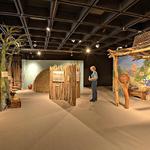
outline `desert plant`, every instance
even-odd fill
[[[16,27],[13,27],[3,26],[3,30],[4,32],[0,34],[0,43],[1,47],[0,64],[0,72],[5,72],[5,71],[9,72],[9,75],[11,75],[11,67],[14,54],[16,54],[20,52],[21,47],[23,44],[25,40],[25,35],[19,35],[17,38],[16,35],[20,33],[20,29]],[[11,101],[10,91],[8,78],[6,77],[2,77],[1,75],[1,89],[0,106],[0,110],[3,110],[7,105],[7,103]]]

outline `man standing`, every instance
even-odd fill
[[[98,75],[96,71],[96,67],[95,66],[91,66],[90,69],[92,72],[91,76],[89,76],[89,81],[91,81],[92,95],[92,99],[89,101],[94,102],[97,100],[97,83]]]

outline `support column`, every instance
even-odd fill
[[[115,56],[114,55],[113,60],[114,74],[113,79],[114,77],[113,82],[114,93],[116,106],[120,105],[119,104],[119,90],[118,77],[118,58],[119,57]]]

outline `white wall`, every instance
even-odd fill
[[[80,65],[80,69],[81,75],[80,79],[81,83],[80,85],[82,89],[84,84],[83,82],[84,74],[84,66],[83,61],[79,61],[67,60],[24,60],[23,58],[22,63],[22,88],[25,89],[29,86],[28,85],[33,83],[36,77],[41,71],[50,67],[50,66],[57,65],[61,65],[75,63]]]

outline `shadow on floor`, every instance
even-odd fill
[[[150,110],[150,107],[146,107],[142,108],[136,108],[136,110],[141,111]]]

